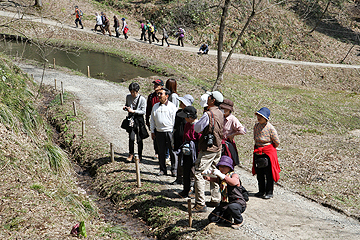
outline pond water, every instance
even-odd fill
[[[154,73],[143,68],[134,66],[124,62],[118,57],[112,56],[102,53],[81,50],[79,51],[73,51],[58,49],[51,47],[40,48],[35,45],[37,44],[29,44],[28,42],[18,41],[2,41],[0,45],[0,50],[8,55],[20,57],[41,62],[44,63],[44,56],[48,61],[48,65],[53,65],[53,59],[55,58],[56,65],[66,67],[81,72],[87,76],[87,66],[89,66],[91,78],[106,79],[115,82],[121,82],[132,79],[136,77],[141,77],[146,78],[154,75]]]

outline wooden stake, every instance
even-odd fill
[[[112,162],[116,161],[114,159],[114,154],[113,143],[110,143],[110,147],[111,157],[111,162]]]
[[[64,90],[63,83],[61,80],[61,90],[62,94],[64,94]]]
[[[86,136],[85,135],[85,121],[82,121],[82,137]]]
[[[140,160],[138,155],[136,154],[134,157],[136,168],[136,173],[137,183],[137,187],[140,188],[141,186],[140,171],[139,164]]]
[[[60,95],[61,105],[63,105],[64,104],[63,95],[62,91],[61,93],[60,91]]]
[[[191,199],[188,199],[187,202],[188,202],[188,206],[189,220],[189,227],[192,227],[192,218],[191,203]]]
[[[55,58],[53,58],[53,67],[55,70]]]
[[[57,87],[57,81],[58,80],[54,79],[55,85],[54,86],[56,91]]]
[[[77,116],[76,104],[74,101],[73,104],[74,116]]]
[[[32,80],[34,77],[34,75],[32,73],[31,76]]]
[[[90,69],[88,65],[87,67],[87,71],[89,79],[90,77]]]

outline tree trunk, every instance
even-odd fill
[[[240,34],[239,34],[226,59],[223,65],[218,68],[218,75],[216,80],[213,86],[212,91],[219,90],[221,89],[221,85],[223,80],[223,75],[226,67],[234,51],[234,50],[238,44],[248,26],[255,15],[255,10],[253,7],[253,10],[242,30]],[[219,54],[219,49],[218,51],[218,56]],[[219,55],[218,58],[219,60]],[[222,51],[221,52],[222,54]]]
[[[42,0],[35,0],[35,2],[34,6],[36,7],[40,7],[41,9],[42,5]]]
[[[316,25],[314,27],[308,34],[310,34],[317,28],[326,12],[327,12],[329,5],[330,7],[331,1],[332,0],[329,0],[326,7],[321,16],[316,23]]]
[[[231,0],[225,0],[223,11],[221,19],[219,33],[218,45],[217,56],[218,68],[217,80],[216,80],[217,82],[219,78],[222,78],[222,76],[220,76],[220,71],[222,67],[222,52],[223,48],[224,32],[226,24],[226,20],[228,13],[228,9],[231,2]],[[214,90],[214,87],[213,88]]]

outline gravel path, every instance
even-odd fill
[[[215,239],[330,239],[358,239],[360,235],[360,225],[359,221],[317,204],[287,190],[279,186],[275,186],[274,199],[266,200],[251,197],[244,215],[244,223],[241,230],[234,230],[214,225],[208,225],[208,231],[213,234]],[[126,115],[122,108],[128,90],[117,84],[105,81],[73,75],[54,70],[46,70],[44,84],[54,86],[54,78],[63,82],[65,91],[71,92],[79,98],[79,103],[86,113],[88,120],[86,124],[87,128],[94,128],[109,142],[114,143],[116,153],[127,153],[127,133],[119,128],[120,122]],[[237,167],[236,171],[240,176],[245,187],[252,192],[257,192],[257,183],[256,178],[246,171]],[[30,65],[18,64],[27,74],[33,74],[35,80],[39,83],[43,70]],[[148,157],[146,162],[154,164],[141,164],[141,171],[158,172],[158,164]],[[149,156],[153,155],[152,144],[149,138],[145,142],[144,156]],[[165,185],[175,191],[180,191],[183,186],[177,185]],[[175,179],[164,176],[160,179],[167,184]],[[207,218],[208,212],[202,216]]]

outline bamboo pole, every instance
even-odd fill
[[[115,161],[114,156],[114,154],[113,143],[110,143],[110,147],[111,157],[111,162],[114,162]]]
[[[191,199],[188,199],[187,202],[188,202],[188,206],[189,220],[189,227],[192,227],[192,218],[191,203]]]
[[[86,136],[85,135],[85,121],[82,121],[82,137]]]
[[[77,113],[76,104],[74,100],[73,104],[74,116],[77,116]]]
[[[89,79],[90,77],[90,68],[91,67],[87,66],[87,71]]]
[[[140,171],[139,164],[140,160],[138,155],[136,154],[134,157],[136,168],[136,173],[137,183],[137,187],[140,188],[141,186]]]

